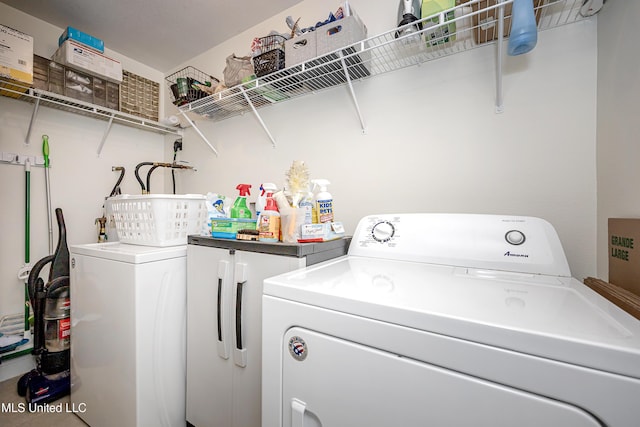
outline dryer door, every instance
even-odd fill
[[[515,426],[601,427],[600,423],[588,413],[574,406],[407,358],[301,328],[292,328],[285,334],[283,354],[283,427],[343,427],[364,426],[373,427],[426,426],[510,427]]]

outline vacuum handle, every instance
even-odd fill
[[[69,254],[66,237],[66,228],[62,210],[57,207],[55,211],[59,230],[59,237],[57,246],[54,254],[54,258],[51,265],[51,270],[49,279],[50,281],[57,277],[70,276],[69,261]]]

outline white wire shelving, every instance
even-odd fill
[[[217,122],[248,112],[254,113],[275,148],[276,142],[259,113],[259,109],[312,93],[316,93],[338,86],[347,86],[352,97],[363,133],[367,129],[356,98],[353,82],[420,64],[491,44],[496,45],[496,113],[503,112],[502,83],[503,44],[508,38],[512,0],[497,1],[473,0],[417,21],[423,24],[423,30],[397,37],[398,32],[414,23],[371,37],[292,67],[283,69],[178,107],[179,111],[194,129],[217,155],[216,150],[195,124],[191,114]],[[539,31],[553,28],[585,19],[579,12],[584,0],[534,0],[534,7]]]
[[[0,93],[5,96],[33,103],[33,110],[24,144],[29,145],[33,126],[37,118],[39,107],[42,106],[74,113],[108,122],[96,153],[100,155],[113,123],[166,135],[173,135],[182,136],[182,130],[175,127],[166,126],[160,123],[115,110],[82,101],[51,92],[22,85],[13,81],[9,81],[0,77]]]

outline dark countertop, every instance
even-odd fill
[[[324,260],[325,256],[331,254],[327,259],[346,254],[352,237],[346,237],[324,242],[300,243],[288,243],[278,242],[274,243],[255,241],[247,241],[230,239],[226,239],[195,235],[192,235],[188,237],[188,244],[233,250],[237,250],[287,256],[298,257],[298,258],[307,257],[311,260],[316,259]]]

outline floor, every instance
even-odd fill
[[[33,412],[29,412],[29,406],[26,402],[24,397],[19,396],[17,392],[17,383],[19,376],[5,381],[0,382],[0,426],[5,427],[44,427],[86,427],[87,425],[73,412],[76,408],[71,405],[68,395],[58,400],[40,408],[49,410],[47,412],[41,411]]]

